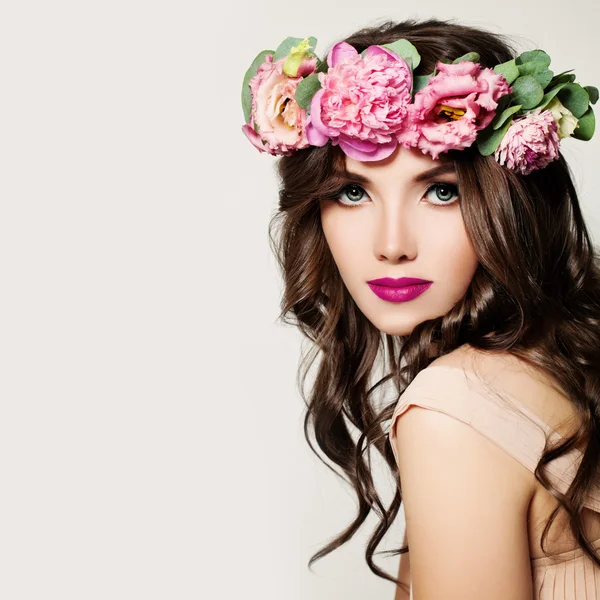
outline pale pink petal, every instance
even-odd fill
[[[327,127],[321,120],[321,99],[325,92],[325,89],[319,89],[312,98],[311,103],[310,122],[313,128],[317,130],[322,136],[333,137],[337,135],[335,129]]]
[[[494,110],[497,106],[497,100],[501,97],[511,92],[512,88],[508,84],[507,80],[500,74],[496,73],[490,69],[483,69],[478,80],[481,82],[482,90],[477,101],[479,105],[488,110]]]
[[[321,88],[313,98],[311,105],[311,125],[323,135],[327,135],[332,141],[343,137],[345,143],[339,146],[373,156],[379,156],[372,150],[365,150],[366,146],[359,146],[358,141],[387,148],[397,145],[396,133],[404,127],[411,100],[410,90],[412,82],[411,71],[406,61],[391,51],[376,47],[369,47],[363,56],[341,44],[332,49],[331,58],[335,63],[326,73],[319,73]]]
[[[560,139],[557,130],[557,123],[548,109],[537,114],[529,113],[513,120],[497,149],[494,154],[497,161],[501,164],[524,175],[528,174],[534,170],[543,168],[559,156]]]
[[[315,146],[324,146],[328,142],[329,138],[328,136],[323,134],[314,126],[312,122],[309,122],[306,127],[306,134],[309,144]]]
[[[341,135],[338,139],[339,145],[346,155],[356,160],[363,161],[370,161],[381,160],[387,157],[393,153],[398,144],[396,140],[383,144],[374,144],[367,142],[361,142],[357,140],[347,138]]]
[[[273,54],[268,54],[249,83],[252,95],[252,102],[250,124],[242,130],[252,144],[260,150],[273,155],[286,155],[294,150],[304,148],[309,145],[305,131],[307,112],[299,106],[295,99],[295,92],[302,77],[288,77],[283,71],[283,67],[286,57],[273,61]],[[310,65],[306,64],[305,69]]]
[[[437,64],[437,71],[444,74],[456,76],[465,76],[463,75],[476,76],[480,72],[481,64],[470,61],[462,61],[456,64],[450,63],[444,63],[440,61]]]
[[[415,95],[412,115],[420,135],[416,144],[424,153],[430,153],[435,159],[441,153],[451,149],[461,149],[469,146],[476,140],[477,132],[489,125],[495,114],[498,98],[510,91],[504,78],[490,69],[482,69],[480,64],[469,61],[463,61],[455,64],[437,63],[438,73]],[[448,115],[443,106],[462,109],[464,114]],[[406,144],[413,142],[414,136],[405,134]]]
[[[330,50],[327,57],[327,63],[329,67],[334,67],[343,62],[356,56],[358,52],[354,47],[346,42],[342,41],[335,44]]]
[[[255,131],[249,124],[245,124],[242,128],[243,132],[248,139],[259,151],[264,152],[266,151],[259,135]]]
[[[310,57],[304,59],[299,66],[296,77],[307,77],[308,75],[313,74],[316,68],[317,64],[317,57]]]

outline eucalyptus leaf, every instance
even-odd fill
[[[536,50],[528,51],[524,52],[517,57],[515,61],[517,65],[521,65],[528,62],[534,61],[541,62],[549,66],[551,61],[550,56],[544,51],[540,49],[534,49]]]
[[[456,64],[465,61],[479,62],[480,58],[480,55],[476,52],[469,52],[457,58],[453,61],[453,64]]]
[[[539,108],[544,109],[559,91],[570,82],[563,82],[548,90],[544,95],[542,101],[534,108]]]
[[[520,73],[518,68],[515,63],[515,59],[494,66],[493,70],[497,73],[503,75],[507,81],[509,85],[515,80],[519,77]]]
[[[496,115],[504,111],[510,105],[511,101],[511,99],[510,94],[506,94],[502,96],[501,96],[499,100],[497,102],[497,106],[495,110],[496,114]]]
[[[549,85],[550,88],[557,84],[562,83],[574,82],[576,78],[576,74],[569,72],[574,70],[570,68],[570,70],[562,72],[554,76]]]
[[[250,80],[257,74],[258,69],[266,60],[266,54],[273,54],[273,50],[264,50],[257,55],[248,69],[245,74],[243,81],[241,97],[245,123],[249,124],[252,108],[252,93],[249,84]]]
[[[421,58],[416,48],[412,43],[405,39],[400,39],[391,43],[381,45],[384,47],[394,52],[406,60],[411,59],[412,69],[416,69],[420,63]]]
[[[423,89],[429,82],[432,76],[433,75],[426,75],[422,76],[413,76],[413,82],[412,95],[416,94],[419,90]]]
[[[593,86],[584,86],[584,88],[588,93],[590,101],[591,104],[595,104],[597,101],[599,97],[599,92],[597,88]]]
[[[544,92],[542,87],[533,75],[524,75],[518,77],[513,83],[513,92],[511,93],[512,101],[516,104],[521,104],[523,109],[526,110],[533,108],[543,99]]]
[[[522,107],[519,103],[506,109],[495,117],[493,122],[491,124],[493,129],[496,130],[500,128],[505,122],[509,118],[519,111]]]
[[[587,141],[591,139],[594,133],[595,127],[595,116],[591,105],[579,120],[577,126],[571,136],[584,141]]]
[[[287,37],[278,47],[275,53],[273,60],[275,61],[281,58],[286,57],[290,54],[292,47],[299,45],[305,38]],[[317,39],[313,37],[308,38],[312,51],[316,47]]]
[[[295,94],[295,99],[300,107],[306,110],[309,106],[313,96],[321,88],[321,84],[316,73],[314,73],[304,78],[298,83]]]
[[[530,61],[517,66],[520,75],[532,75],[538,82],[542,88],[546,88],[552,79],[554,74],[551,70],[549,70],[546,64],[540,61]]]
[[[590,100],[588,92],[578,84],[574,83],[568,83],[559,91],[558,96],[560,101],[576,118],[580,119],[587,110]]]
[[[499,129],[494,130],[491,124],[480,132],[477,137],[477,145],[480,153],[485,156],[493,154],[500,144],[512,121],[512,114]]]

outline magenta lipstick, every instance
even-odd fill
[[[386,277],[367,281],[367,283],[373,292],[381,299],[392,302],[403,302],[411,300],[417,297],[427,290],[433,282],[418,278],[404,277],[397,279]]]

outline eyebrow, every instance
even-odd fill
[[[420,183],[425,181],[429,181],[440,175],[451,173],[455,174],[455,167],[453,162],[446,162],[418,174],[413,179],[413,183]],[[373,183],[367,176],[352,172],[346,169],[343,175],[348,178],[354,180],[359,183],[370,184]]]

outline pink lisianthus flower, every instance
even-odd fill
[[[550,110],[539,111],[538,110],[513,120],[496,151],[494,156],[500,164],[525,175],[536,169],[540,169],[559,157],[560,138],[558,132],[558,126]]]
[[[437,63],[437,74],[429,80],[428,84],[416,93],[410,112],[410,122],[399,137],[399,143],[406,147],[419,147],[423,153],[430,153],[435,160],[442,152],[452,149],[462,149],[468,147],[475,141],[478,131],[486,127],[494,117],[499,98],[513,91],[502,75],[471,61],[463,61],[455,64]]]
[[[295,100],[296,89],[302,78],[313,73],[316,68],[316,57],[305,59],[298,69],[297,77],[289,77],[282,71],[286,57],[273,61],[273,54],[267,54],[265,62],[259,67],[257,73],[249,82],[252,93],[252,107],[249,122],[242,127],[243,133],[258,150],[274,155],[286,155],[309,145],[306,135],[307,118],[305,109],[301,108]]]
[[[380,160],[390,155],[398,145],[397,134],[405,125],[411,100],[412,71],[405,60],[395,53],[381,46],[374,45],[367,48],[363,58],[354,47],[345,42],[339,42],[332,47],[327,57],[328,69],[326,73],[317,73],[321,86],[312,99],[306,134],[312,145],[323,146],[331,139],[332,145],[339,145],[346,155],[361,161]]]

